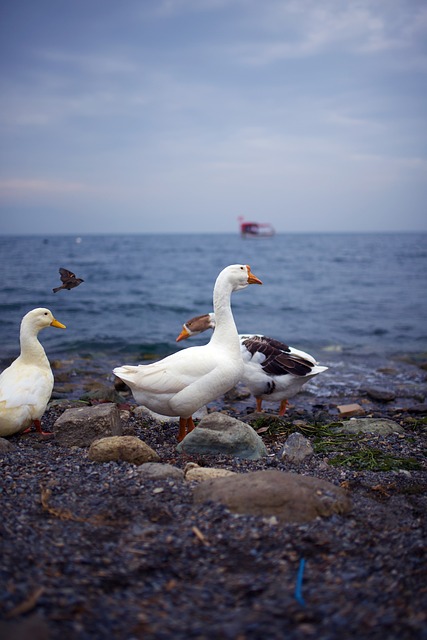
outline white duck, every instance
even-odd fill
[[[42,433],[40,420],[45,410],[53,389],[54,380],[50,365],[43,347],[37,337],[40,330],[49,326],[64,328],[66,327],[54,318],[50,310],[43,308],[36,308],[25,315],[22,320],[20,330],[20,342],[21,352],[17,359],[0,374],[0,436],[8,436],[24,431],[33,421],[38,432]]]
[[[192,414],[200,408],[235,386],[242,376],[243,366],[238,335],[231,309],[231,292],[245,288],[249,284],[263,284],[260,280],[252,274],[249,266],[237,264],[226,267],[217,277],[213,293],[213,302],[216,315],[216,328],[208,344],[179,351],[155,363],[145,365],[117,367],[113,370],[114,374],[130,387],[136,402],[159,414],[169,416],[179,416],[179,428],[178,441],[182,440],[186,434],[194,429]]]
[[[244,371],[241,379],[255,397],[257,411],[262,411],[262,400],[275,401],[280,401],[279,416],[283,416],[288,405],[288,399],[296,395],[305,383],[315,376],[328,369],[324,366],[319,366],[313,357],[308,353],[298,350],[272,338],[261,335],[239,335],[242,356],[244,363]],[[180,341],[202,332],[210,328],[215,329],[215,312],[195,317],[184,324],[181,332],[175,341]]]

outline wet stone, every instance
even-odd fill
[[[7,453],[11,452],[12,451],[16,448],[15,445],[10,442],[5,438],[0,438],[0,454]]]
[[[368,433],[382,435],[389,435],[393,433],[405,433],[404,429],[396,422],[392,420],[383,418],[354,418],[342,423],[340,427],[337,427],[337,431],[344,431],[348,433]]]
[[[280,455],[283,460],[298,464],[309,458],[313,455],[313,448],[309,440],[300,433],[294,431],[288,438]]]
[[[377,387],[370,387],[365,389],[367,396],[376,401],[385,403],[390,402],[396,399],[396,394],[393,390]]]
[[[325,480],[313,477],[273,470],[267,470],[204,481],[194,489],[194,499],[196,503],[211,501],[215,501],[227,506],[233,513],[263,516],[275,516],[280,520],[286,522],[308,522],[319,516],[326,517],[336,513],[345,513],[351,510],[351,502],[345,490]]]
[[[156,480],[184,480],[184,471],[176,466],[166,463],[148,461],[141,465],[138,470],[140,476]]]
[[[197,427],[185,437],[183,441],[179,443],[177,450],[182,453],[193,454],[221,454],[249,459],[258,459],[267,455],[267,450],[262,440],[253,428],[239,420],[218,412],[214,412],[202,419]]]
[[[56,441],[63,446],[89,447],[92,442],[99,438],[115,435],[122,435],[122,429],[119,410],[115,404],[109,403],[105,403],[94,406],[90,406],[68,409],[58,418],[54,424],[54,432]]]
[[[140,439],[134,436],[113,436],[99,439],[93,442],[89,449],[88,455],[91,460],[98,462],[123,461],[138,465],[159,460],[158,454],[150,447]]]

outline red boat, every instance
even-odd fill
[[[250,237],[270,237],[275,235],[275,231],[271,224],[267,223],[250,222],[246,221],[241,216],[237,219],[239,220],[240,230],[241,236],[245,238]]]

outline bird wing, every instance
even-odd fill
[[[258,363],[266,374],[273,375],[284,375],[289,374],[297,376],[305,376],[311,372],[315,363],[309,355],[294,349],[279,341],[263,336],[255,336],[255,335],[243,340],[242,343],[247,352],[243,352],[244,361],[249,362]]]
[[[65,283],[70,279],[74,278],[76,277],[74,273],[66,269],[62,268],[60,268],[59,271],[61,279],[62,282]]]
[[[127,365],[113,369],[114,374],[131,386],[135,386],[147,392],[160,394],[165,393],[175,394],[181,391],[197,379],[209,373],[214,367],[211,359],[204,357],[206,345],[187,348],[170,355],[157,362],[146,365],[131,366]]]
[[[7,409],[25,405],[37,405],[47,397],[46,402],[48,401],[51,390],[50,384],[53,384],[53,376],[37,367],[29,365],[24,366],[14,367],[15,362],[0,375],[0,403],[4,403],[2,407]]]

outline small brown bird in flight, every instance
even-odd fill
[[[53,288],[53,292],[55,293],[62,289],[70,290],[76,287],[81,284],[85,280],[78,278],[76,278],[75,274],[68,270],[60,267],[59,271],[62,283],[61,287]]]

